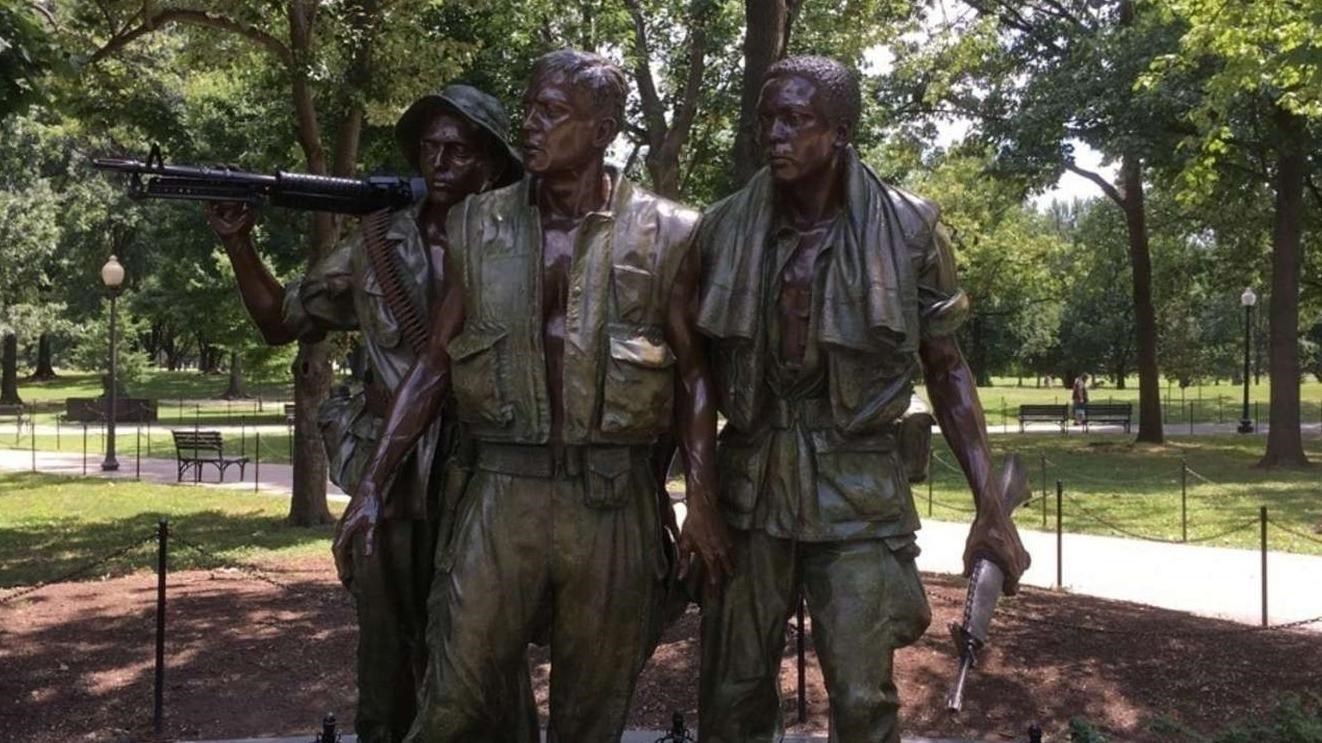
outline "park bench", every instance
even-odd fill
[[[1068,405],[1060,404],[1024,404],[1019,406],[1018,419],[1021,433],[1024,432],[1026,422],[1039,421],[1055,423],[1060,426],[1062,433],[1067,433],[1068,413]]]
[[[286,403],[284,406],[285,421],[288,426],[293,426],[295,423],[297,411],[297,407],[296,403]]]
[[[212,430],[174,430],[172,433],[177,454],[178,478],[179,482],[191,466],[194,471],[194,482],[200,482],[202,464],[214,464],[219,472],[219,481],[223,483],[225,472],[229,467],[237,464],[240,468],[240,479],[243,479],[248,457],[226,457],[223,452],[223,439],[220,431]]]
[[[1088,403],[1085,407],[1084,427],[1086,432],[1091,423],[1110,423],[1123,424],[1126,433],[1130,432],[1132,417],[1132,405],[1128,403],[1120,404],[1100,404]]]

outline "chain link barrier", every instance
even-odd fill
[[[1268,517],[1268,524],[1286,533],[1305,540],[1322,545],[1322,538],[1307,534],[1286,526]]]
[[[315,592],[279,580],[271,576],[268,572],[253,564],[222,557],[211,550],[181,536],[176,532],[172,531],[170,536],[173,542],[192,551],[213,564],[206,568],[210,570],[223,569],[232,569],[243,573],[257,580],[292,594],[307,597],[324,597],[324,593],[319,591]]]
[[[1185,540],[1156,537],[1140,534],[1129,530],[1096,514],[1084,506],[1076,499],[1066,494],[1065,499],[1071,503],[1072,507],[1083,513],[1085,517],[1109,529],[1131,538],[1148,542],[1168,544],[1196,544],[1214,541],[1238,532],[1250,529],[1258,525],[1258,518],[1251,519],[1238,526],[1207,536]]]
[[[16,589],[0,597],[0,605],[5,605],[50,586],[69,582],[90,572],[139,548],[147,543],[156,541],[158,535],[154,532],[146,536],[93,560],[92,561],[49,580],[39,582],[32,585]]]

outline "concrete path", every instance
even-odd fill
[[[1062,540],[1063,587],[1074,593],[1126,601],[1255,624],[1261,619],[1261,556],[1259,551],[1190,545],[1158,543],[1123,538],[1065,533]],[[1322,556],[1268,552],[1269,623],[1280,624],[1322,616],[1322,591],[1316,590],[1322,571]],[[969,525],[926,519],[919,534],[920,568],[928,572],[952,574],[962,571],[961,556]],[[1054,587],[1056,578],[1056,534],[1023,529],[1021,535],[1034,560],[1023,581],[1027,586]],[[262,464],[255,492],[274,497],[289,497],[293,471],[289,465]],[[37,471],[78,476],[83,474],[82,455],[37,451]],[[175,460],[142,459],[141,479],[174,484],[176,480]],[[19,450],[0,450],[0,470],[31,471],[32,452]],[[121,459],[121,469],[114,473],[102,473],[99,456],[88,458],[87,475],[131,479],[135,476],[133,457]],[[217,484],[213,469],[204,469],[204,486],[253,492],[254,469],[250,464],[244,481]],[[327,483],[331,499],[343,502],[348,499],[336,486]],[[1307,626],[1322,633],[1322,621]],[[684,506],[676,507],[682,522]],[[238,476],[233,467],[226,479]]]

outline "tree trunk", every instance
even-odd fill
[[[290,505],[289,521],[294,525],[307,526],[329,523],[333,520],[326,503],[327,462],[323,445],[316,421],[316,410],[327,397],[331,384],[328,343],[301,343],[292,367],[296,405],[292,495]]]
[[[1132,276],[1136,334],[1139,392],[1138,441],[1159,444],[1164,442],[1157,349],[1156,321],[1151,288],[1152,274],[1141,164],[1135,155],[1126,155],[1120,165]]]
[[[1270,422],[1266,451],[1258,466],[1305,466],[1309,463],[1302,445],[1300,410],[1300,367],[1298,353],[1299,294],[1304,183],[1307,171],[1307,155],[1300,146],[1302,125],[1297,116],[1277,109],[1278,124],[1286,136],[1277,160],[1275,212],[1274,216],[1269,337]]]
[[[732,191],[742,186],[763,164],[763,151],[758,145],[756,107],[765,74],[769,67],[785,55],[790,28],[792,0],[745,0],[746,32],[744,43],[744,67],[739,118],[732,153],[733,171],[728,190]]]
[[[240,354],[236,351],[231,351],[228,381],[227,387],[219,398],[229,400],[249,398],[244,388]]]
[[[23,402],[19,395],[17,385],[17,336],[11,332],[3,335],[2,368],[2,373],[0,373],[0,404],[11,405],[17,405]]]
[[[29,380],[34,381],[48,381],[57,378],[52,363],[51,341],[48,333],[43,333],[39,337],[36,367]]]

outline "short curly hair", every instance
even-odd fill
[[[764,85],[776,78],[789,77],[802,77],[817,84],[828,115],[834,123],[843,123],[848,125],[851,134],[857,129],[861,111],[861,92],[857,78],[846,66],[836,60],[827,57],[811,55],[786,57],[770,66],[764,78]]]
[[[563,49],[544,54],[534,62],[529,85],[530,89],[545,77],[561,75],[572,85],[586,91],[597,108],[605,111],[614,118],[621,129],[625,123],[625,106],[629,89],[626,75],[620,67],[599,54],[570,49]]]

